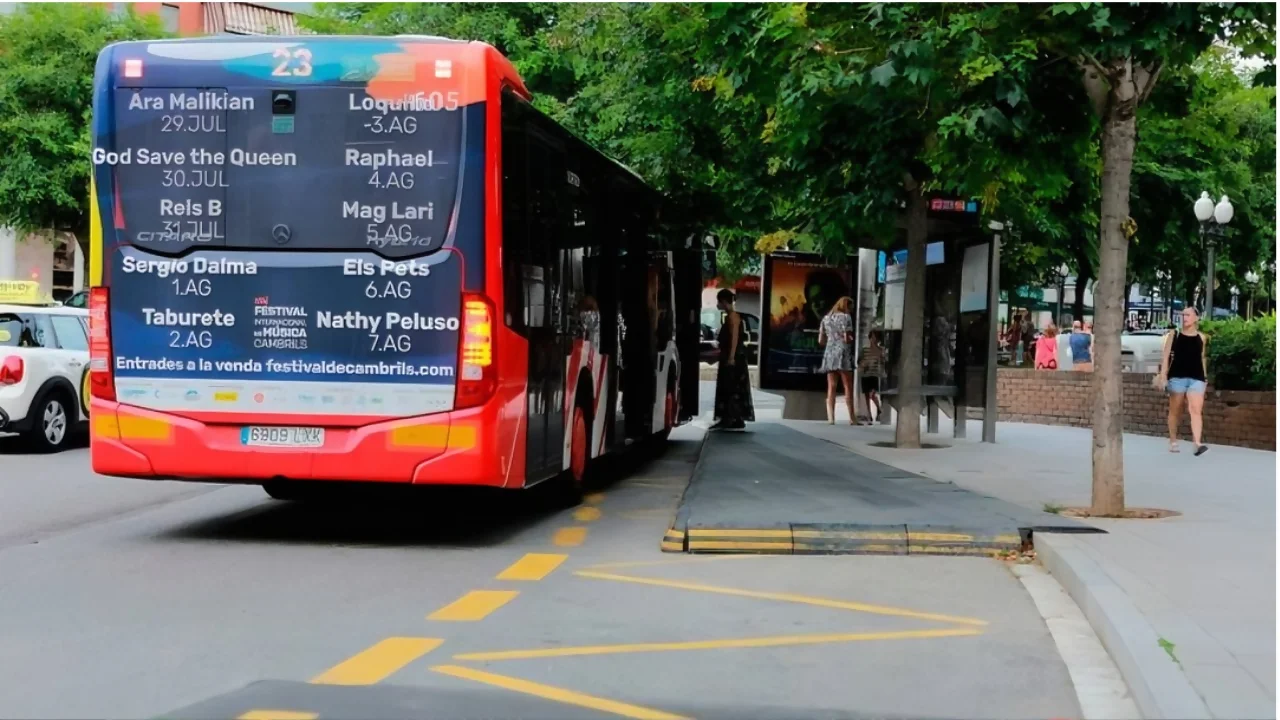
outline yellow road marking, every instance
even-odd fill
[[[700,528],[696,529],[689,529],[686,534],[690,537],[783,537],[792,538],[793,531],[789,529],[715,529]]]
[[[543,579],[565,561],[569,556],[562,554],[527,553],[497,576],[497,580],[513,580],[534,581]]]
[[[317,713],[285,710],[279,710],[269,709],[267,710],[251,710],[240,715],[236,720],[315,720],[319,717]]]
[[[311,680],[312,684],[349,685],[371,685],[380,682],[413,661],[442,644],[444,640],[436,638],[392,637],[383,640],[337,665]],[[282,716],[276,716],[283,720],[290,720]],[[265,717],[257,720],[270,720]]]
[[[556,531],[553,537],[553,544],[560,547],[573,547],[581,545],[585,540],[587,533],[587,528],[583,527],[565,527]]]
[[[890,545],[869,543],[857,545],[857,550],[861,554],[907,555],[907,546],[903,544]],[[826,547],[820,544],[802,543],[795,543],[793,547],[793,553],[802,554],[808,551],[826,551]]]
[[[430,668],[435,672],[553,701],[596,710],[638,720],[689,720],[680,716],[653,709],[592,696],[565,689],[460,666],[443,665]]]
[[[583,499],[586,504],[591,505],[598,505],[602,503],[605,497],[604,493],[591,493],[586,495],[585,495]]]
[[[855,531],[794,530],[792,533],[795,538],[812,539],[855,539],[878,540],[895,540],[906,541],[907,535],[906,531],[896,533],[888,532]]]
[[[599,508],[591,506],[583,506],[574,510],[573,517],[577,522],[591,522],[597,520],[602,516],[602,512]]]
[[[471,591],[452,603],[436,611],[428,616],[428,620],[445,621],[477,621],[483,619],[519,595],[518,591],[500,591],[478,590]]]
[[[825,644],[864,641],[936,638],[981,635],[983,630],[966,628],[944,628],[928,630],[857,633],[792,635],[696,641],[565,647],[554,648],[467,653],[455,655],[454,660],[477,661],[492,661],[598,655],[751,648]]]
[[[699,540],[691,538],[688,545],[690,551],[699,550],[759,550],[763,551],[772,550],[777,551],[784,550],[790,552],[794,545],[790,542],[772,542],[732,541],[717,541]]]
[[[974,535],[953,533],[923,533],[912,532],[908,534],[910,541],[959,542],[971,542],[975,540]],[[1021,537],[1017,535],[1000,535],[991,537],[990,541],[996,543],[1021,543]]]
[[[590,578],[642,584],[720,594],[781,601],[884,615],[980,626],[988,625],[987,621],[972,618],[914,611],[913,610],[793,594],[754,591],[690,582],[579,570],[576,575]]]
[[[973,540],[973,536],[969,534],[951,533],[938,533],[913,532],[909,533],[911,540],[943,541],[944,542],[965,542]]]
[[[1000,548],[986,547],[974,547],[930,546],[926,545],[924,546],[912,546],[911,549],[912,554],[968,555],[987,555],[994,556],[1006,551]]]

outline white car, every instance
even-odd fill
[[[1168,330],[1143,330],[1123,333],[1121,337],[1122,362],[1122,372],[1143,373],[1154,373],[1158,371],[1163,351],[1163,339]],[[1061,333],[1057,338],[1057,356],[1059,369],[1069,371],[1073,369],[1071,350],[1069,346],[1071,333]],[[1096,361],[1096,347],[1093,352]]]
[[[89,359],[87,310],[58,305],[33,304],[0,304],[0,434],[21,434],[40,451],[56,451],[66,447],[73,431],[88,420],[87,396]]]

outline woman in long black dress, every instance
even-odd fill
[[[745,428],[745,423],[755,421],[747,356],[745,345],[747,334],[745,323],[734,308],[735,296],[730,289],[722,289],[717,295],[717,307],[726,314],[718,335],[719,353],[714,412],[717,420],[712,429],[740,430]]]

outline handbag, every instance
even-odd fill
[[[1168,382],[1167,371],[1163,366],[1152,378],[1151,383],[1152,389],[1162,391],[1166,391]],[[1162,357],[1164,352],[1164,348],[1170,343],[1173,333],[1171,332],[1165,335],[1162,342]]]

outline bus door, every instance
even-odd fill
[[[685,250],[673,252],[676,305],[676,338],[680,366],[679,411],[679,421],[685,421],[698,413],[700,373],[699,352],[701,340],[701,297],[703,285],[700,252]]]
[[[647,253],[644,249],[645,237],[645,219],[633,211],[623,218],[625,226],[621,234],[624,244],[619,253],[618,284],[620,289],[619,308],[622,328],[620,362],[622,374],[618,387],[621,393],[619,404],[622,409],[620,423],[624,429],[623,436],[628,441],[642,438],[653,432],[655,352],[654,348],[656,295],[650,293],[649,268]]]
[[[649,325],[654,366],[649,430],[655,433],[674,426],[678,410],[678,380],[680,373],[675,333],[676,321],[675,313],[676,309],[675,296],[672,280],[671,253],[667,251],[649,252],[647,266]]]
[[[565,435],[565,363],[568,355],[561,256],[557,248],[563,246],[561,237],[565,232],[565,218],[559,200],[565,175],[562,149],[540,133],[530,132],[525,136],[527,141],[528,255],[524,276],[528,315],[527,335],[529,344],[527,466],[527,479],[535,482],[563,471],[563,447]]]

